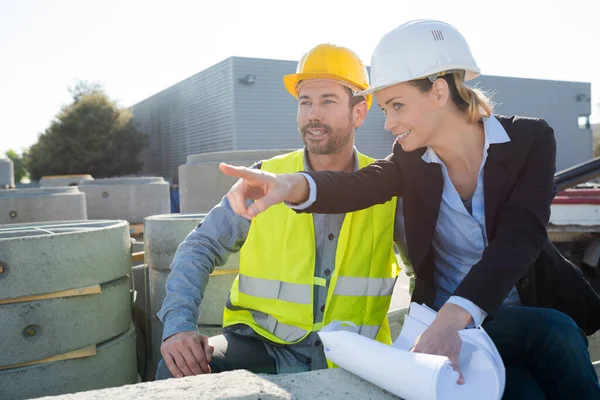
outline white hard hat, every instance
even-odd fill
[[[446,72],[462,72],[466,81],[480,76],[480,71],[472,55],[466,40],[458,30],[449,24],[439,21],[422,19],[408,22],[387,33],[380,41],[374,51],[371,61],[371,87],[355,95],[364,96],[395,84],[428,77],[433,80]]]

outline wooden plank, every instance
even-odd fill
[[[233,274],[237,274],[239,273],[239,269],[233,269],[229,270],[214,270],[213,273],[210,274],[210,276],[215,276]]]
[[[132,253],[132,257],[131,258],[132,262],[144,262],[144,253],[143,251],[141,252]]]
[[[91,346],[61,354],[60,355],[52,356],[41,359],[23,363],[16,364],[5,366],[0,366],[0,370],[2,370],[21,367],[40,364],[53,362],[86,357],[95,356],[97,353],[96,345],[91,345]]]
[[[100,285],[96,284],[91,286],[81,288],[73,289],[38,295],[24,296],[16,298],[2,299],[0,301],[0,305],[16,303],[50,299],[68,297],[81,296],[86,295],[97,294],[102,293]]]

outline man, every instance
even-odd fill
[[[328,368],[317,331],[333,319],[355,322],[361,334],[385,343],[391,343],[387,314],[395,281],[399,271],[393,249],[395,200],[350,214],[326,215],[297,214],[283,205],[273,208],[251,221],[235,214],[226,198],[207,215],[200,226],[189,234],[176,253],[166,285],[166,297],[158,316],[164,324],[162,355],[157,371],[157,379],[239,369],[245,369],[258,373],[286,373]],[[299,62],[296,73],[284,77],[285,88],[298,100],[297,124],[304,144],[304,149],[260,162],[254,167],[274,173],[291,173],[303,170],[354,171],[374,161],[354,149],[354,131],[364,123],[372,98],[352,95],[368,87],[368,74],[362,61],[349,49],[323,43],[309,51]],[[209,275],[217,265],[224,265],[230,253],[240,251],[240,272],[233,285],[225,308],[223,334],[210,338],[198,334],[196,325],[198,309]]]

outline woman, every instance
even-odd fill
[[[396,138],[392,155],[354,173],[327,172],[275,175],[222,165],[222,172],[242,178],[227,195],[237,213],[251,218],[271,205],[285,201],[299,212],[324,213],[347,213],[385,202],[396,196],[403,198],[407,248],[416,277],[412,301],[426,304],[438,310],[437,318],[415,344],[414,351],[448,356],[456,367],[461,344],[458,331],[466,327],[482,324],[497,346],[507,369],[505,398],[570,398],[585,399],[600,398],[600,387],[588,354],[585,333],[591,334],[600,328],[600,300],[574,266],[561,256],[548,239],[546,229],[554,196],[555,142],[553,131],[544,120],[493,115],[491,103],[482,92],[466,86],[464,82],[481,74],[465,39],[454,27],[440,21],[420,20],[404,24],[384,36],[373,54],[371,66],[372,86],[358,95],[374,94],[386,118],[385,126]],[[259,199],[246,210],[245,198]]]

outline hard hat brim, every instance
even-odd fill
[[[384,85],[374,86],[362,91],[355,94],[355,96],[364,96],[371,95],[379,91],[392,86],[402,83],[420,79],[424,79],[431,75],[441,71],[434,70],[430,73],[423,75],[425,76],[416,77]],[[482,74],[479,69],[475,70],[474,68],[464,69],[466,73],[465,76],[465,82],[478,77]],[[450,67],[446,69],[451,69]]]
[[[290,94],[296,98],[298,97],[298,93],[296,89],[299,82],[304,80],[313,79],[323,79],[335,81],[340,81],[340,85],[345,86],[342,82],[349,82],[345,78],[341,76],[336,74],[324,73],[296,73],[285,75],[283,78],[284,85],[287,90]],[[366,99],[368,107],[370,109],[372,102],[371,96],[363,95]],[[359,96],[356,93],[355,96]]]

